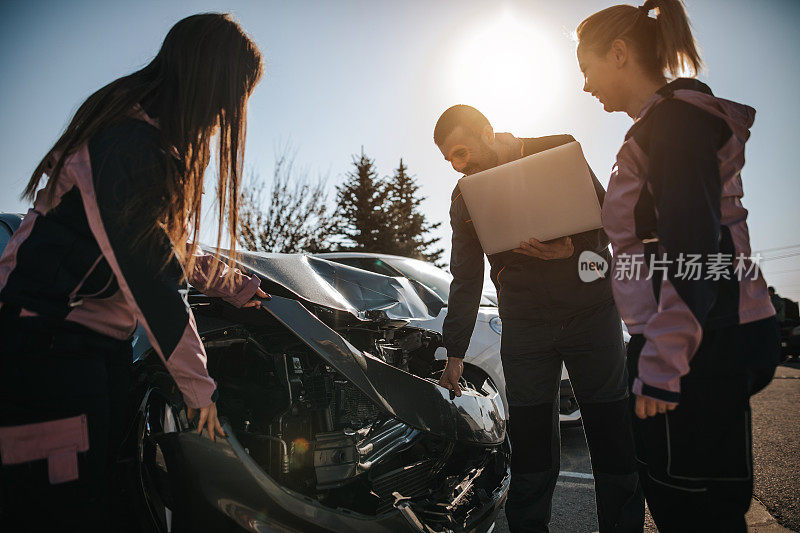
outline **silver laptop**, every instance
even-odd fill
[[[602,227],[601,210],[588,165],[578,142],[572,142],[459,179],[460,189],[485,254],[493,254],[518,248],[521,241],[526,241],[532,237],[544,241]]]

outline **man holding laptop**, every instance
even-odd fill
[[[491,266],[491,278],[497,290],[502,327],[501,352],[509,410],[509,432],[512,448],[511,483],[506,512],[511,531],[548,531],[552,497],[559,471],[560,445],[557,401],[562,360],[566,365],[581,412],[592,461],[600,531],[641,531],[643,526],[643,500],[635,468],[633,438],[631,433],[621,321],[614,304],[609,277],[600,271],[587,283],[579,275],[579,256],[588,250],[601,263],[610,264],[609,241],[601,228],[541,241],[534,239],[509,247],[502,244],[504,233],[520,230],[517,221],[538,214],[538,225],[556,233],[559,227],[575,227],[573,219],[585,217],[586,191],[594,188],[598,202],[590,198],[598,215],[605,191],[589,169],[583,188],[545,179],[537,187],[563,209],[551,213],[553,205],[541,206],[540,213],[531,213],[536,194],[520,197],[519,173],[525,157],[564,146],[564,153],[548,159],[548,164],[585,165],[579,148],[570,134],[524,139],[505,133],[495,134],[487,118],[475,108],[459,104],[446,110],[435,125],[434,140],[446,160],[460,173],[469,176],[495,169],[464,184],[476,187],[466,202],[460,183],[456,185],[451,198],[450,215],[453,234],[450,266],[453,277],[443,331],[448,360],[439,384],[459,395],[463,361],[476,320],[484,279],[484,249]],[[495,182],[504,202],[491,204]],[[478,232],[468,205],[480,216]],[[575,143],[576,149],[568,153],[568,143]],[[506,220],[499,228],[497,220]]]

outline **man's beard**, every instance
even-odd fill
[[[480,139],[481,150],[475,163],[471,163],[466,166],[463,171],[465,175],[471,175],[497,166],[499,162],[499,158],[496,152],[482,139]]]

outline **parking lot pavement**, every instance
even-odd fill
[[[551,533],[594,532],[598,530],[594,493],[594,486],[591,474],[590,459],[582,426],[561,428],[562,449],[561,454],[561,471],[554,494],[550,529]],[[505,516],[501,511],[493,533],[508,533],[509,529]],[[646,517],[646,532],[656,532],[648,513]]]
[[[800,429],[800,362],[779,366],[771,385],[752,398],[754,463],[755,484],[754,494],[781,525],[800,532]]]
[[[553,499],[553,507],[550,531],[554,533],[579,531],[583,532],[594,531],[598,529],[594,496],[594,489],[588,452],[582,427],[562,428],[561,475],[558,480]],[[495,533],[509,533],[508,525],[503,512],[496,521]]]
[[[800,531],[800,444],[798,429],[800,425],[800,363],[780,366],[772,383],[752,399],[755,488],[753,501],[747,519],[749,531],[759,533],[773,533],[789,531]],[[582,427],[562,428],[561,472],[554,495],[550,531],[554,533],[593,532],[598,530],[589,456]],[[494,533],[509,533],[508,524],[502,511],[496,523]],[[645,532],[657,532],[648,512],[646,513]]]

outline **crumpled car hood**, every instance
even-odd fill
[[[255,273],[261,280],[277,284],[303,300],[326,307],[350,313],[361,320],[387,319],[394,321],[427,320],[436,317],[444,304],[434,293],[422,285],[402,277],[389,277],[303,254],[283,254],[245,251],[237,253],[237,263],[246,270]],[[213,253],[209,248],[205,251]]]
[[[431,380],[421,378],[388,364],[365,352],[361,352],[304,307],[300,302],[276,296],[262,303],[263,308],[334,368],[348,379],[377,405],[398,419],[416,428],[442,437],[484,445],[498,445],[505,439],[505,411],[499,393],[492,385],[486,384],[482,393],[465,389],[460,397],[451,396],[450,391]]]

